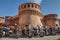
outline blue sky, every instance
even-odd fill
[[[0,0],[0,15],[1,17],[8,16],[14,16],[18,14],[18,9],[19,5],[20,5],[25,2],[27,1],[25,0]],[[52,14],[58,14],[59,19],[60,17],[60,0],[42,0],[40,3],[42,4],[38,4],[41,6],[41,12],[43,15]],[[32,0],[28,0],[31,2],[31,1],[34,2]]]

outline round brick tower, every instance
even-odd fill
[[[36,26],[39,25],[43,26],[41,21],[43,17],[43,15],[41,13],[41,9],[39,5],[35,3],[27,3],[20,5],[18,9],[19,15],[18,13],[19,17],[19,24],[21,28],[25,27],[25,26],[30,24],[31,25],[34,27],[38,27]]]
[[[58,15],[56,14],[49,14],[45,16],[46,24],[48,26],[55,26],[53,27],[58,26]]]

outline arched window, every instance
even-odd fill
[[[35,5],[35,8],[37,8],[37,5]]]
[[[32,6],[33,8],[33,5]]]
[[[29,7],[30,7],[29,3],[28,6]]]
[[[21,8],[23,8],[22,5]]]
[[[26,5],[24,5],[24,8],[26,8]]]

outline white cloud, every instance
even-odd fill
[[[32,2],[39,4],[41,4],[42,0],[35,0]]]
[[[21,3],[27,3],[31,2],[39,4],[41,4],[42,0],[19,0],[23,2]]]

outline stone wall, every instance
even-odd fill
[[[58,15],[54,14],[49,14],[45,16],[45,17],[46,26],[50,26],[48,27],[53,26],[58,26]]]
[[[30,24],[31,25],[34,27],[37,27],[37,25],[41,25],[42,27],[42,24],[39,16],[37,15],[25,14],[24,15],[20,15],[19,18],[19,24],[21,27],[25,27],[25,26]]]

